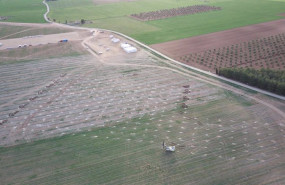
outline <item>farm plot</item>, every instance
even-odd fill
[[[285,24],[284,20],[278,20],[259,24],[242,27],[224,31],[189,38],[152,45],[153,48],[165,54],[182,62],[204,70],[215,72],[215,68],[232,67],[250,67],[259,69],[262,68],[271,68],[280,70],[284,70],[284,52],[285,36],[284,32]]]
[[[122,122],[109,124],[102,128],[91,129],[87,131],[15,146],[14,147],[0,148],[1,166],[0,170],[2,183],[7,184],[11,183],[38,184],[187,184],[284,184],[284,121],[265,107],[248,101],[248,100],[225,91],[222,98],[206,103],[186,108],[179,107],[157,113],[142,114],[133,119],[126,119]],[[163,140],[170,145],[176,145],[176,153],[164,153],[161,144]],[[193,89],[184,84],[179,90]],[[80,102],[79,107],[83,107]]]
[[[250,41],[231,45],[225,46],[221,48],[217,48],[206,50],[202,52],[197,53],[193,53],[185,56],[179,57],[178,60],[183,62],[183,63],[198,67],[210,71],[215,72],[215,69],[224,68],[250,68],[259,69],[263,68],[279,70],[285,70],[285,32],[280,34],[268,37]]]
[[[131,14],[131,17],[143,21],[147,21],[163,19],[171,17],[186,15],[201,13],[205,12],[221,10],[221,7],[210,6],[204,5],[196,5],[192,6],[184,7],[179,8],[167,9],[149,12],[147,12],[136,14]]]
[[[192,93],[189,102],[193,105],[208,102],[196,100],[205,97],[209,102],[220,98],[224,96],[219,94],[219,90],[215,88],[191,79],[187,79],[176,74],[162,69],[142,67],[121,66],[117,67],[113,66],[105,66],[90,58],[78,58],[73,58],[50,59],[33,62],[29,62],[13,63],[2,67],[1,78],[2,85],[1,102],[1,145],[8,145],[20,142],[49,137],[56,136],[97,126],[103,126],[141,115],[147,114],[153,114],[175,108],[177,106],[182,106],[181,102],[185,94],[183,85],[190,85]],[[148,58],[139,55],[133,58],[133,63],[141,63]],[[29,69],[33,66],[33,72]]]

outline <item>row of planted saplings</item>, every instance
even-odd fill
[[[212,67],[212,66],[216,67],[217,65],[220,66],[235,66],[239,64],[250,63],[259,60],[263,59],[267,59],[271,57],[280,56],[275,62],[279,64],[280,61],[284,60],[285,42],[284,34],[279,34],[278,36],[272,37],[241,43],[243,44],[238,44],[216,49],[204,51],[203,53],[196,53],[181,57],[180,59],[185,62],[195,62],[201,65]]]
[[[8,122],[9,119],[15,117],[20,111],[21,110],[28,106],[29,104],[39,98],[39,95],[41,95],[45,93],[52,87],[56,85],[60,82],[60,78],[61,78],[65,77],[66,75],[66,73],[62,74],[61,74],[59,79],[53,80],[49,85],[45,86],[45,88],[41,90],[38,91],[36,96],[34,96],[30,98],[29,98],[27,102],[23,104],[18,106],[18,110],[11,112],[8,114],[8,118],[5,119],[0,121],[0,125],[2,125]]]
[[[146,12],[135,14],[131,14],[131,16],[141,20],[147,21],[150,20],[155,20],[170,17],[182,15],[196,14],[198,13],[212,11],[221,10],[221,8],[219,7],[203,5],[193,5],[195,6],[190,6],[178,8],[168,9],[160,10],[156,11]]]

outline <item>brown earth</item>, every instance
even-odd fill
[[[203,51],[207,49],[211,49],[218,48],[222,47],[226,45],[230,45],[247,41],[269,36],[274,35],[285,32],[285,21],[284,19],[278,20],[264,23],[247,26],[219,32],[188,38],[156,44],[150,46],[155,49],[168,56],[173,58]]]

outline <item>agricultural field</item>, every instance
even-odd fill
[[[285,112],[285,102],[236,85],[230,84],[185,68],[149,51],[126,38],[104,30],[70,30],[59,24],[36,25],[6,23],[5,25],[0,24],[0,42],[22,44],[24,38],[37,44],[29,46],[5,49],[0,50],[0,185],[21,184],[35,185],[42,184],[174,184],[224,185],[229,184],[285,184]],[[279,0],[156,0],[59,0],[47,2],[51,7],[50,19],[63,23],[72,23],[84,19],[88,23],[82,26],[107,28],[122,32],[148,44],[162,52],[187,64],[211,71],[219,67],[252,67],[258,69],[262,67],[284,70],[285,49],[284,20],[279,20],[284,12],[285,0]],[[41,0],[0,0],[0,19],[8,19],[3,21],[41,22],[45,8]],[[189,6],[220,7],[219,11],[211,11],[188,15],[168,17],[164,19],[159,15],[157,20],[141,21],[131,17],[132,14],[143,15],[144,12],[164,12],[174,15]],[[125,53],[119,44],[127,43],[137,48],[136,53]],[[175,152],[166,152],[162,144],[176,147]],[[120,38],[120,43],[112,42],[111,38]],[[210,33],[225,30],[217,33]]]
[[[11,22],[39,23],[45,23],[45,21],[43,17],[43,15],[46,11],[46,7],[42,4],[42,0],[0,0],[0,21]]]
[[[33,59],[10,62],[1,62],[0,93],[0,167],[1,184],[206,184],[284,184],[284,115],[258,102],[215,86],[191,76],[168,69],[170,64],[140,48],[136,54],[127,55],[111,41],[108,33],[99,33],[86,42],[93,51],[101,50],[105,53],[95,56],[82,52],[78,55],[69,55],[52,58],[46,52],[41,59]],[[166,153],[162,148],[162,141],[169,145],[177,146],[175,153]],[[270,98],[271,103],[283,108],[285,104]],[[250,93],[251,96],[263,96]],[[60,51],[65,48],[56,47]]]
[[[250,68],[259,69],[264,68],[278,70],[284,70],[285,66],[284,59],[285,55],[284,51],[285,41],[285,34],[284,30],[285,26],[283,19],[266,23],[257,24],[210,34],[173,41],[152,45],[153,48],[183,63],[208,71],[215,73],[216,69],[229,68]]]
[[[116,184],[263,184],[281,184],[285,183],[284,174],[284,119],[262,105],[221,89],[166,71],[149,68],[134,68],[103,65],[87,56],[53,59],[8,65],[1,69],[12,68],[8,81],[6,73],[1,77],[1,81],[6,81],[7,89],[15,95],[6,98],[2,96],[1,102],[7,105],[1,108],[2,117],[7,117],[8,113],[14,110],[20,111],[1,126],[1,144],[8,145],[19,143],[18,145],[0,148],[1,167],[0,171],[2,184]],[[176,145],[177,149],[176,153],[164,153],[161,145],[163,140],[168,144]],[[33,85],[42,86],[49,81],[53,81],[55,85],[51,86],[39,95]],[[31,73],[38,77],[28,81],[29,76],[24,73],[32,64],[39,68]],[[15,75],[25,76],[26,80],[12,82]],[[30,94],[13,101],[19,92]],[[24,105],[29,102],[25,107],[17,110],[17,105]],[[50,138],[32,142],[40,138]],[[183,102],[188,106],[182,108]]]
[[[197,64],[201,68],[215,72],[216,69],[225,68],[249,68],[260,69],[264,68],[266,69],[285,70],[285,33],[280,34],[276,35],[259,39],[228,46],[221,48],[216,48],[198,53],[195,53],[180,57],[179,60],[185,63],[193,66]]]
[[[147,44],[154,44],[174,40],[200,35],[220,31],[239,27],[254,24],[276,20],[285,18],[280,14],[284,13],[285,1],[257,0],[210,0],[206,1],[190,0],[158,0],[154,1],[150,0],[142,0],[126,2],[127,1],[108,1],[109,3],[104,4],[91,0],[75,1],[77,0],[62,0],[58,1],[47,2],[50,6],[51,10],[49,17],[61,23],[79,21],[83,19],[94,22],[83,26],[92,27],[105,28],[121,32]],[[163,19],[143,22],[130,17],[131,14],[136,14],[160,10],[185,7],[194,5],[203,5],[221,7],[222,11],[213,11],[191,15],[179,16]]]

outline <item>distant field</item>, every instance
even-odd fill
[[[125,2],[102,4],[96,4],[91,0],[75,1],[77,0],[61,0],[59,1],[49,2],[51,9],[50,18],[54,18],[58,21],[63,22],[84,19],[93,21],[93,23],[85,26],[104,28],[120,31],[141,41],[148,44],[152,44],[189,37],[233,28],[253,24],[274,20],[283,18],[279,14],[284,13],[285,1],[257,0],[215,0],[204,1],[192,0],[188,1],[184,0],[158,0],[154,1],[150,0],[142,0],[130,2]],[[129,14],[152,11],[162,9],[167,9],[194,5],[201,4],[222,7],[221,11],[212,12],[175,17],[159,20],[143,22],[130,18]]]
[[[0,0],[0,17],[8,17],[8,19],[4,21],[13,22],[29,22],[40,23],[44,23],[45,21],[43,17],[44,12],[46,12],[46,7],[43,5],[42,0]]]

